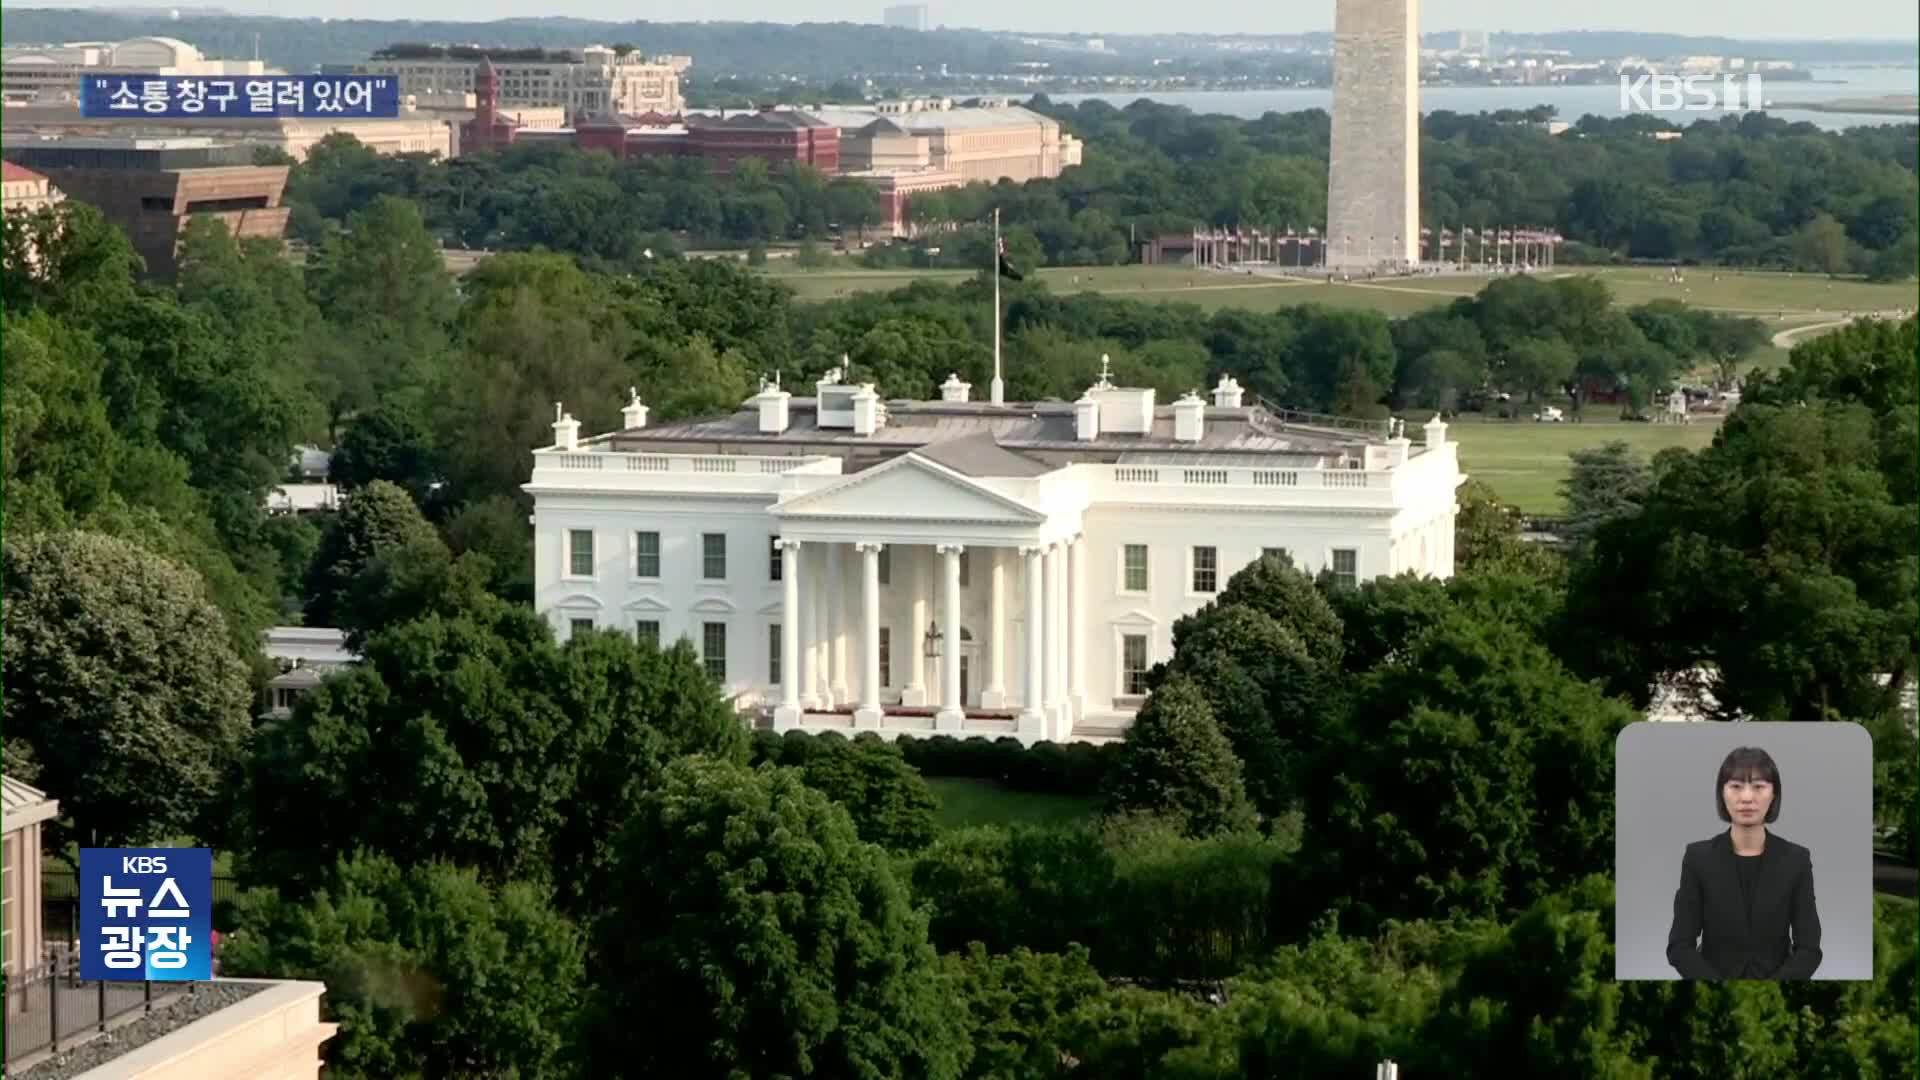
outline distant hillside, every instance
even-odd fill
[[[1143,74],[1157,71],[1151,60],[1175,56],[1213,66],[1253,62],[1277,49],[1326,50],[1331,34],[1237,36],[1184,34],[1104,36],[1104,53],[1048,46],[1087,35],[1025,35],[950,29],[916,32],[857,23],[830,24],[611,22],[545,17],[485,22],[330,20],[192,14],[188,8],[175,20],[162,11],[9,9],[0,23],[0,39],[9,44],[121,39],[152,34],[180,38],[217,57],[251,57],[257,33],[261,58],[294,72],[309,71],[322,64],[355,62],[396,43],[472,44],[527,48],[567,48],[593,43],[631,43],[643,52],[693,55],[698,77],[788,75],[825,82],[851,75],[879,75],[946,66],[954,72],[1003,72],[1021,61],[1044,61],[1053,75]],[[1581,58],[1633,55],[1657,57],[1709,54],[1815,62],[1914,63],[1915,43],[1754,42],[1663,34],[1600,32],[1568,32],[1498,36],[1497,46],[1566,50]],[[1446,47],[1457,41],[1457,30],[1425,34],[1427,47]]]
[[[245,16],[168,18],[163,15],[104,15],[95,11],[8,9],[0,26],[0,39],[9,44],[88,40],[115,40],[148,35],[174,36],[218,57],[251,57],[257,32],[262,60],[298,73],[322,64],[355,62],[390,44],[411,42],[557,48],[630,42],[643,52],[692,55],[700,76],[782,73],[815,78],[949,66],[956,71],[1002,70],[1014,62],[1041,57],[1063,67],[1061,55],[998,34],[960,30],[918,32],[860,24],[692,23],[616,23],[556,18],[530,18],[481,23],[351,20],[285,19]],[[1091,55],[1072,57],[1074,68],[1111,69],[1125,61]]]

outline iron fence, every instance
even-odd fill
[[[7,1066],[43,1052],[54,1053],[106,1031],[112,1022],[133,1014],[151,1011],[157,998],[153,982],[93,981],[79,979],[77,956],[60,947],[50,947],[47,962],[22,972],[7,972],[4,982],[5,1039],[4,1061]],[[176,992],[194,993],[197,983],[164,983],[157,996],[162,1002]]]

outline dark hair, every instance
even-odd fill
[[[1764,821],[1769,824],[1776,822],[1782,805],[1783,789],[1779,768],[1767,752],[1757,747],[1738,747],[1730,752],[1723,761],[1719,769],[1715,787],[1715,803],[1717,812],[1722,821],[1730,822],[1731,818],[1724,801],[1724,786],[1735,779],[1748,782],[1761,781],[1769,783],[1773,790],[1773,796]]]

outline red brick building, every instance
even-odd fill
[[[483,55],[474,76],[476,113],[473,119],[461,125],[460,152],[495,150],[501,149],[514,142],[519,126],[516,122],[499,114],[498,107],[499,80],[491,60]]]
[[[786,163],[804,164],[831,176],[840,173],[839,129],[801,111],[745,112],[723,118],[695,117],[688,121],[688,153],[707,161],[713,171],[722,175],[730,174],[738,161],[748,158],[762,159],[771,169]]]

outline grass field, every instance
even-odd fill
[[[1696,419],[1692,424],[1680,425],[1602,421],[1542,425],[1531,421],[1463,420],[1450,426],[1448,435],[1459,442],[1462,471],[1491,485],[1500,498],[1532,514],[1558,515],[1564,508],[1559,486],[1570,471],[1568,453],[1618,440],[1625,441],[1646,458],[1669,446],[1697,450],[1710,444],[1719,423]]]
[[[1490,280],[1482,275],[1403,279],[1370,283],[1324,284],[1168,266],[1085,267],[1043,268],[1036,274],[1058,293],[1096,292],[1151,301],[1192,303],[1208,310],[1232,307],[1264,312],[1307,303],[1366,308],[1397,317],[1477,293]],[[1920,306],[1920,288],[1914,284],[1890,285],[1777,273],[1695,270],[1680,284],[1669,283],[1663,270],[1645,268],[1576,271],[1601,277],[1622,304],[1638,304],[1660,299],[1677,299],[1692,305],[1753,315],[1777,330],[1838,317],[1846,312],[1903,310]],[[974,272],[957,270],[883,271],[838,268],[809,272],[783,267],[767,273],[793,288],[802,301],[818,301],[869,291],[896,289],[917,280],[960,282]]]
[[[1016,824],[1049,825],[1068,823],[1090,817],[1097,811],[1098,801],[1091,798],[1027,793],[1008,790],[990,781],[956,778],[930,778],[926,781],[939,803],[937,822],[942,829],[954,829],[980,825],[1011,825]]]

